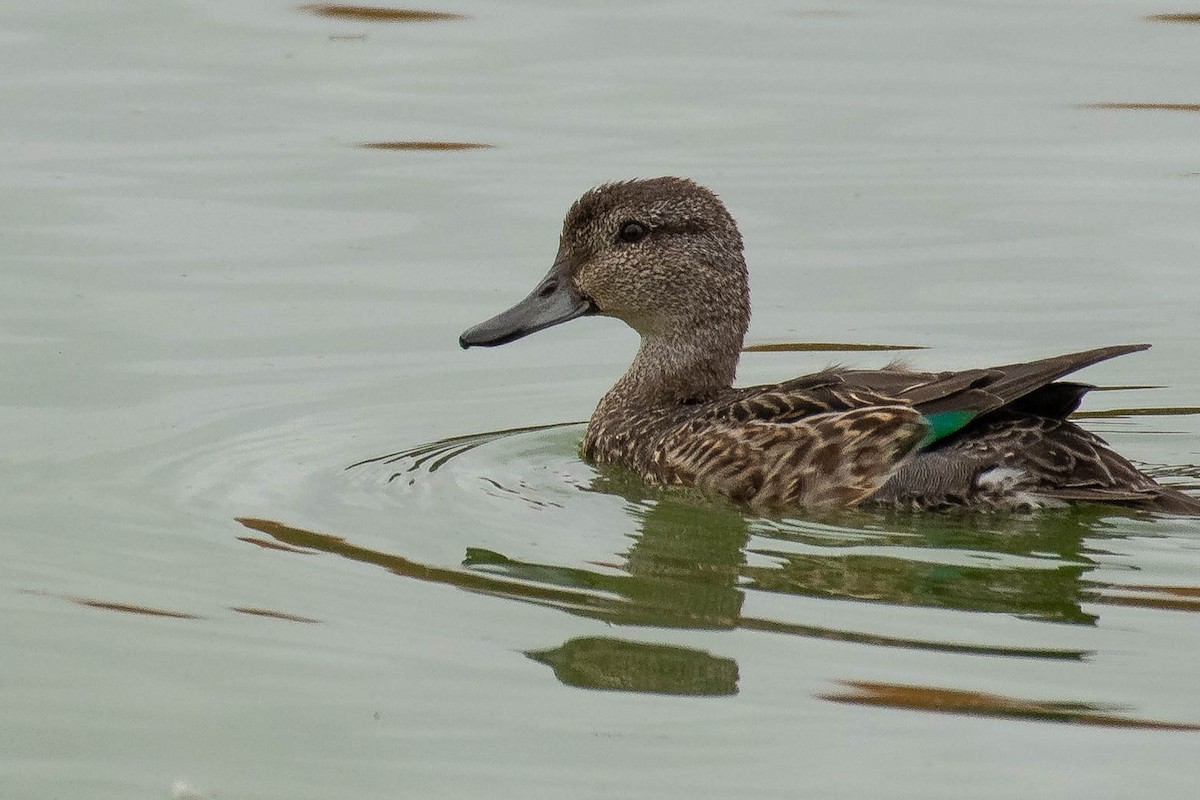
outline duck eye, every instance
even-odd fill
[[[641,223],[634,221],[628,221],[623,223],[618,234],[618,238],[623,242],[628,243],[635,243],[643,239],[649,232],[649,228]]]

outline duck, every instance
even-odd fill
[[[530,294],[509,309],[461,333],[461,348],[500,346],[580,317],[598,315],[621,319],[641,337],[630,367],[600,400],[587,425],[580,451],[586,462],[629,469],[651,485],[692,487],[762,512],[877,506],[917,510],[1026,511],[1084,501],[1174,514],[1200,514],[1200,499],[1156,481],[1069,417],[1093,385],[1061,379],[1098,362],[1147,349],[1146,344],[1108,346],[1020,363],[958,371],[922,372],[898,363],[874,370],[837,367],[768,385],[734,387],[735,375],[750,320],[750,292],[742,238],[734,218],[715,193],[688,178],[662,177],[607,183],[585,192],[566,213],[554,264]]]

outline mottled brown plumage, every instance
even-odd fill
[[[1019,364],[953,372],[925,373],[897,367],[874,371],[835,369],[768,386],[731,387],[750,315],[747,275],[738,228],[720,200],[707,189],[680,177],[607,184],[585,193],[567,213],[554,266],[532,294],[511,309],[463,333],[462,346],[502,344],[586,313],[621,318],[642,336],[632,365],[599,403],[587,427],[581,453],[590,461],[623,465],[654,484],[696,486],[760,509],[840,507],[871,503],[918,508],[970,507],[1003,509],[1054,505],[1069,500],[1104,502],[1170,512],[1200,514],[1200,500],[1154,482],[1092,434],[1067,419],[1090,386],[1058,380],[1095,362],[1143,349],[1149,345],[1114,346]]]

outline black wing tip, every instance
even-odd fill
[[[1125,355],[1150,349],[1152,345],[1148,343],[1114,345],[1088,349],[1035,360],[993,367],[989,370],[1010,374],[1029,375],[1043,372],[1047,377],[1047,382],[1104,361]]]

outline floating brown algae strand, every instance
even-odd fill
[[[314,3],[299,6],[300,10],[327,17],[375,22],[412,22],[457,21],[468,19],[466,15],[456,13],[411,9],[399,9],[373,6]]]
[[[107,610],[150,616],[180,619],[202,619],[202,617],[193,613],[174,611],[139,605],[100,600],[91,598],[73,596],[64,598],[81,606]]]
[[[1156,22],[1179,23],[1200,23],[1200,13],[1162,13],[1156,14],[1146,15],[1143,19],[1147,21]]]
[[[359,143],[356,147],[377,150],[418,151],[445,151],[483,149],[491,149],[493,145],[482,143],[443,141],[383,141]]]
[[[1102,727],[1181,731],[1200,731],[1199,724],[1122,717],[1112,713],[1122,709],[1107,706],[1070,701],[1038,701],[987,693],[928,686],[853,681],[840,681],[849,691],[816,695],[821,699],[837,702],[976,716],[1078,724]]]
[[[254,607],[231,607],[230,610],[238,613],[274,619],[310,624],[319,624],[321,620],[289,613]]]
[[[1088,109],[1111,110],[1157,110],[1191,112],[1200,112],[1200,103],[1174,103],[1152,102],[1103,102],[1082,104],[1078,107]]]

